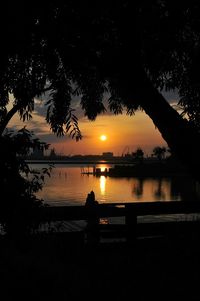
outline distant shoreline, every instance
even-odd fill
[[[35,164],[133,164],[132,162],[120,161],[108,161],[104,160],[94,161],[89,161],[73,160],[75,161],[69,160],[26,160],[25,159],[26,163]]]

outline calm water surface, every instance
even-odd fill
[[[196,198],[196,187],[194,182],[188,178],[147,178],[143,179],[135,178],[118,178],[102,176],[98,177],[91,175],[82,174],[82,171],[92,171],[94,164],[89,165],[56,164],[51,173],[51,178],[46,177],[45,184],[42,191],[37,194],[40,198],[44,199],[45,203],[52,205],[62,206],[71,205],[83,205],[88,193],[92,190],[95,192],[96,198],[100,203],[107,202],[131,202],[174,201],[188,200]],[[31,164],[30,166],[35,169],[40,169],[48,166],[45,164]],[[111,165],[103,164],[96,164],[95,166],[103,169],[111,167]]]

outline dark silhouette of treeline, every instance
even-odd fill
[[[48,156],[40,155],[36,156],[34,155],[30,155],[25,157],[26,160],[46,160],[48,161],[53,160],[72,161],[96,161],[105,160],[116,161],[118,160],[123,161],[127,161],[127,158],[119,156],[115,156],[109,157],[102,155],[78,155],[68,156],[62,155]]]
[[[160,160],[156,159],[145,159],[141,162],[134,161],[134,164],[124,165],[115,165],[114,168],[110,168],[109,171],[109,176],[128,176],[126,177],[132,176],[143,177],[172,176],[179,176],[188,175],[190,174],[188,170],[179,162],[176,159],[172,158],[168,158]]]
[[[107,176],[129,177],[133,176],[142,177],[172,176],[190,175],[190,173],[184,165],[176,158],[172,154],[167,157],[162,157],[153,155],[149,157],[140,156],[134,155],[138,152],[132,154],[127,154],[123,156],[116,156],[108,157],[105,155],[82,155],[66,156],[62,155],[46,156],[34,156],[30,155],[25,157],[26,161],[32,163],[38,163],[43,162],[50,163],[75,163],[79,164],[83,163],[94,164],[104,160],[106,164],[107,163],[115,164],[114,167],[110,168],[103,172],[99,168],[94,173],[97,177],[103,174]]]

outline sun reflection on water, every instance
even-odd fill
[[[105,195],[106,185],[106,177],[104,176],[100,176],[100,189],[101,195]]]

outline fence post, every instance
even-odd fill
[[[129,243],[133,243],[135,240],[137,236],[137,213],[134,209],[134,206],[131,204],[125,204],[125,220],[127,236],[127,242]]]
[[[86,230],[87,240],[87,244],[94,247],[95,246],[99,243],[100,236],[99,235],[99,213],[98,209],[95,204],[95,207],[87,208],[86,206],[87,214],[87,223]]]

